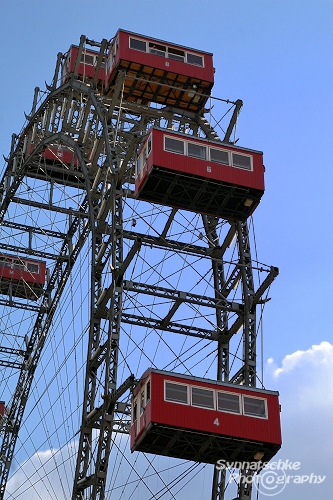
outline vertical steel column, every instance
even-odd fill
[[[228,315],[226,310],[216,309],[216,325],[218,333],[217,358],[217,380],[224,381],[229,381],[229,341],[223,338],[228,331]],[[221,261],[212,260],[212,268],[215,294],[215,298],[220,300],[223,299],[223,293],[225,282],[223,256]],[[219,217],[213,217],[203,216],[203,221],[209,245],[212,248],[220,246],[219,239],[216,228],[219,221]],[[218,470],[214,468],[212,488],[212,500],[224,500],[225,478],[225,470]]]
[[[111,399],[117,388],[117,376],[119,344],[122,303],[122,278],[119,278],[119,274],[123,261],[123,241],[122,190],[118,191],[114,184],[112,187],[112,223],[111,228],[112,234],[111,247],[112,255],[111,259],[112,265],[112,275],[111,296],[109,312],[109,330],[105,361],[105,398],[106,402]],[[102,500],[105,498],[105,485],[111,447],[115,402],[110,405],[106,404],[102,416],[96,460],[96,466],[95,479],[92,492],[92,498]]]
[[[237,234],[240,272],[242,286],[243,304],[243,351],[242,366],[238,372],[232,378],[232,382],[237,384],[241,383],[245,385],[252,386],[256,386],[256,321],[255,308],[253,301],[255,293],[252,266],[249,237],[247,222],[236,221],[235,225]],[[247,470],[241,470],[238,485],[238,500],[245,500],[251,498],[253,471]],[[229,381],[229,352],[219,341],[218,354],[218,380]],[[225,468],[221,471],[214,469],[212,493],[212,500],[224,500],[226,473]],[[213,261],[213,271],[215,291],[223,289],[224,278],[223,277],[223,263]],[[227,315],[226,318],[217,319],[217,324],[222,326],[223,331],[228,332]],[[211,230],[212,226],[212,220],[210,220],[210,232],[212,241],[217,241],[217,236],[216,232]],[[228,359],[227,363],[223,362],[226,356]]]
[[[256,387],[256,315],[255,306],[253,306],[253,301],[255,293],[253,276],[248,227],[247,222],[237,221],[237,232],[239,252],[239,262],[242,279],[244,313],[243,336],[243,371],[242,376],[238,383],[242,382],[244,385]]]
[[[244,314],[243,335],[243,373],[240,379],[245,385],[255,387],[256,385],[256,315],[255,306],[253,306],[253,301],[255,293],[254,286],[248,227],[247,222],[243,222],[237,221],[239,253],[239,264],[241,268],[243,295]],[[252,481],[254,473],[252,470],[242,469],[240,473],[238,485],[238,496],[239,500],[246,500],[251,498],[252,486]]]
[[[100,324],[101,320],[98,316],[98,308],[97,303],[101,290],[101,276],[96,267],[96,261],[100,240],[96,233],[96,227],[92,234],[92,253],[91,276],[91,292],[90,321],[88,345],[85,386],[84,393],[84,399],[82,415],[82,423],[78,451],[72,498],[83,499],[84,487],[92,484],[88,479],[91,454],[93,425],[89,425],[89,417],[95,409],[96,389],[96,374],[99,362],[98,356],[100,345]]]

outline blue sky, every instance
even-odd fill
[[[24,112],[30,112],[34,88],[51,82],[58,52],[65,52],[71,44],[78,44],[81,33],[97,41],[111,38],[119,27],[138,33],[213,52],[216,71],[213,95],[230,100],[242,99],[244,103],[237,129],[240,145],[263,151],[266,169],[266,192],[254,218],[259,261],[280,267],[280,275],[273,284],[264,317],[265,357],[267,364],[266,387],[280,390],[283,407],[282,417],[286,443],[280,455],[285,458],[297,448],[308,470],[314,472],[327,466],[316,456],[311,459],[309,447],[315,448],[320,440],[324,455],[333,448],[332,439],[325,435],[328,415],[333,409],[332,376],[332,293],[333,271],[330,263],[333,246],[332,216],[333,154],[333,2],[328,0],[207,0],[203,2],[176,0],[165,2],[146,0],[137,1],[49,0],[0,0],[1,75],[0,152],[6,156],[10,147],[11,134],[20,131],[24,122]],[[299,485],[284,490],[277,498],[310,498],[316,494],[324,500],[329,498],[329,481],[320,485],[312,485],[312,490]],[[308,445],[304,446],[304,436],[295,430],[301,420],[312,430],[316,424],[312,419],[313,409],[322,419],[319,431],[307,434]]]

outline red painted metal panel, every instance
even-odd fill
[[[62,69],[62,84],[67,80],[68,75],[74,72],[78,51],[78,46],[72,45],[69,49],[64,63]],[[83,77],[94,78],[95,68],[93,65],[84,62],[80,62],[78,70],[78,75]],[[105,67],[101,67],[99,71],[98,78],[104,85],[105,79]],[[91,55],[97,58],[100,52],[84,48],[84,50],[87,55]]]
[[[18,282],[22,281],[27,283],[43,285],[45,284],[46,274],[46,263],[44,262],[28,259],[18,258],[13,256],[5,255],[0,255],[1,260],[1,257],[7,259],[9,262],[9,259],[13,259],[13,265],[3,265],[3,262],[0,260],[0,277],[3,279],[9,279]],[[29,264],[27,263],[37,264],[39,267],[39,272],[37,273],[31,272],[26,270],[15,268],[15,262],[25,264],[23,263]]]
[[[163,41],[150,38],[143,35],[139,35],[122,30],[119,30],[116,36],[119,44],[115,56],[114,63],[112,67],[110,76],[106,76],[109,82],[112,78],[114,69],[121,60],[132,62],[158,69],[165,70],[178,74],[187,76],[214,83],[214,75],[213,58],[212,54],[194,49],[189,48]],[[204,67],[199,66],[163,57],[138,50],[131,49],[129,45],[129,37],[143,40],[147,42],[155,41],[171,48],[183,50],[203,57],[204,63]]]
[[[176,375],[166,372],[156,372],[152,370],[145,373],[141,380],[143,384],[147,376],[150,376],[151,384],[151,399],[145,408],[144,415],[140,417],[140,426],[132,425],[131,430],[131,449],[135,443],[151,424],[166,426],[200,432],[208,435],[217,434],[241,440],[263,442],[281,445],[280,412],[277,392],[275,392],[237,386]],[[266,398],[268,419],[229,413],[211,409],[202,408],[171,402],[164,400],[164,385],[166,380],[194,386],[260,398]],[[134,392],[134,397],[141,390],[141,383]],[[219,425],[215,425],[218,419]]]
[[[51,146],[46,148],[42,155],[46,160],[56,161],[57,160],[64,163],[68,165],[72,164],[77,167],[79,166],[79,161],[72,151],[65,147],[55,147]]]
[[[1,418],[4,414],[5,410],[5,403],[2,401],[0,401],[0,416]]]
[[[80,165],[79,161],[77,157],[70,149],[65,146],[50,146],[45,148],[41,155],[44,159],[53,163],[58,161],[67,165],[73,165],[78,168]],[[32,153],[34,149],[34,144],[30,144],[30,153]]]
[[[204,107],[210,94],[214,81],[214,72],[212,54],[149,38],[142,35],[137,35],[123,30],[119,30],[113,41],[107,59],[106,84],[107,92],[112,95],[114,84],[120,70],[125,71],[126,75],[123,86],[123,96],[125,100],[146,104],[151,101],[196,112]],[[163,56],[151,53],[152,47],[148,47],[150,43],[157,44],[162,44],[165,49]],[[129,46],[133,39],[143,43],[144,46],[141,51]],[[183,60],[177,60],[171,56],[171,50],[178,51],[183,51]],[[203,65],[187,63],[187,57],[199,58]]]
[[[167,130],[152,128],[144,140],[138,152],[138,167],[136,171],[135,188],[135,198],[147,201],[186,210],[220,216],[229,219],[243,220],[252,214],[258,205],[264,192],[264,169],[262,152],[257,151],[219,142],[197,138]],[[164,141],[168,138],[173,139],[178,145],[175,149],[183,145],[183,154],[165,150]],[[212,152],[228,156],[229,165],[210,160]],[[190,156],[190,150],[199,146],[206,151],[206,159]],[[236,166],[242,157],[240,164],[245,161],[246,165],[242,168]],[[145,147],[151,141],[152,148]]]
[[[152,135],[153,145],[151,153],[147,158],[146,165],[140,177],[136,183],[136,192],[139,188],[153,166],[164,167],[168,169],[218,181],[221,181],[264,191],[264,174],[263,155],[261,152],[196,138],[182,135],[159,129],[152,129]],[[198,144],[224,150],[251,154],[253,161],[253,171],[246,170],[188,156],[165,151],[163,142],[165,135]]]
[[[268,442],[281,443],[280,428],[276,428],[276,413],[279,417],[279,408],[277,396],[266,394],[268,410],[268,419],[264,419],[227,413],[215,410],[200,408],[174,403],[164,402],[164,380],[168,380],[189,383],[184,379],[152,373],[152,399],[154,403],[152,415],[152,421],[177,427],[184,427],[195,430],[196,429],[209,433],[217,433],[245,439]],[[259,392],[246,391],[236,388],[227,388],[222,386],[223,391],[256,396],[260,396]],[[195,381],[189,385],[214,389],[219,389],[216,385],[208,382],[202,383]],[[220,427],[214,424],[216,417],[220,421]],[[270,416],[271,412],[273,423]]]

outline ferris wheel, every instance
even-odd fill
[[[281,445],[277,394],[264,389],[256,364],[262,310],[270,286],[279,271],[257,259],[251,216],[264,193],[262,153],[238,146],[232,137],[242,101],[215,100],[224,110],[225,131],[210,113],[214,75],[211,54],[120,30],[110,42],[97,43],[82,37],[78,46],[72,46],[65,55],[59,54],[52,83],[45,92],[36,87],[31,111],[21,132],[14,136],[1,183],[0,304],[2,308],[0,361],[4,374],[0,396],[1,429],[0,498],[25,499],[28,491],[32,498],[115,499],[184,499],[189,497],[218,499],[251,498],[253,471],[245,466],[233,466],[272,458]],[[230,462],[228,467],[215,467],[219,458]],[[153,418],[153,400],[161,415]]]

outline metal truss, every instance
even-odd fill
[[[4,497],[5,489],[31,386],[53,318],[68,280],[82,250],[89,241],[91,255],[90,276],[91,288],[86,369],[81,422],[72,495],[73,499],[105,499],[107,472],[115,434],[127,433],[130,420],[129,403],[130,391],[139,375],[130,369],[120,377],[118,371],[122,329],[130,325],[164,335],[174,334],[207,342],[216,353],[216,379],[256,386],[256,307],[278,273],[276,268],[265,268],[266,278],[255,290],[247,222],[230,222],[202,215],[202,233],[196,242],[185,233],[176,240],[169,232],[177,217],[177,209],[170,210],[162,225],[144,233],[139,223],[137,230],[124,222],[124,207],[133,202],[133,186],[135,153],[143,136],[151,126],[170,128],[195,136],[218,140],[218,135],[203,116],[177,109],[147,106],[122,101],[121,90],[124,74],[119,75],[112,97],[105,97],[95,88],[97,77],[87,83],[77,79],[77,67],[71,80],[58,87],[57,82],[61,59],[60,53],[53,82],[38,106],[40,91],[36,89],[32,108],[25,127],[19,136],[13,136],[11,151],[2,181],[2,201],[0,209],[0,223],[9,231],[23,233],[22,243],[0,244],[1,249],[32,256],[49,261],[50,273],[44,294],[39,303],[33,306],[26,301],[0,299],[1,305],[34,312],[34,328],[26,332],[26,349],[0,348],[2,366],[19,368],[20,372],[12,400],[7,406],[4,426],[1,432],[2,442],[0,461],[0,500]],[[148,249],[186,259],[204,262],[211,268],[210,295],[166,284],[162,276],[160,282],[133,280],[128,274],[139,254]],[[17,205],[35,210],[50,212],[65,219],[67,223],[55,230],[41,227],[31,222],[17,221],[11,214],[12,207]],[[69,148],[78,160],[79,165],[48,161],[42,155],[46,147],[61,147]],[[240,329],[242,333],[242,356],[236,372],[231,363],[230,343]],[[132,304],[149,302],[150,298],[163,301],[163,314],[141,314]],[[225,498],[225,478],[222,472],[214,471],[212,500]],[[212,319],[204,325],[201,314],[195,314],[199,321],[177,319],[178,312],[185,307],[189,310],[208,311]],[[76,190],[80,195],[76,204],[70,205],[57,197],[58,186]],[[229,141],[242,103],[238,100],[223,141]],[[235,237],[239,254],[231,261],[228,252]],[[55,247],[35,244],[39,236],[54,243]],[[242,299],[234,300],[233,292],[241,282]],[[48,196],[40,197],[34,189],[42,183]],[[239,489],[238,499],[249,498],[252,491]],[[30,185],[28,196],[19,188]],[[102,41],[100,65],[106,45]],[[135,217],[139,222],[144,219],[137,210]],[[87,40],[81,39],[79,52]]]

